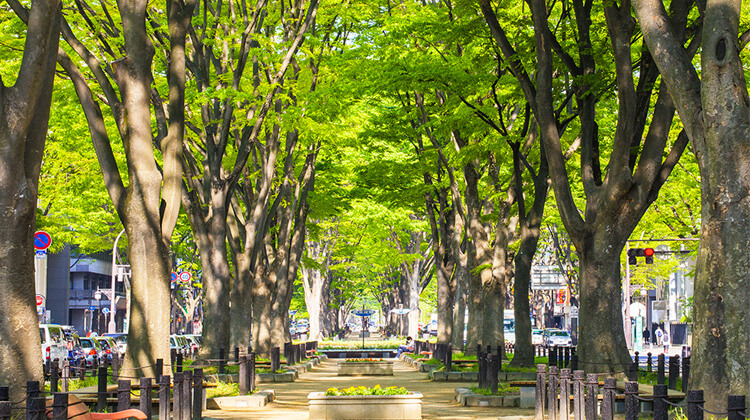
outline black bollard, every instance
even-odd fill
[[[549,420],[557,420],[558,408],[558,403],[557,405],[558,397],[557,391],[558,389],[558,367],[553,365],[549,367],[549,373],[547,391],[547,409],[548,413],[547,418]]]
[[[199,368],[195,368],[193,372],[193,397],[192,416],[192,420],[202,420],[202,416],[203,388],[203,369]]]
[[[492,354],[488,354],[488,384],[492,394],[497,394],[498,390],[498,366],[501,362],[498,356]]]
[[[547,367],[543,364],[538,364],[536,373],[537,379],[536,378],[535,397],[535,420],[544,420],[545,397],[546,377],[546,371]]]
[[[292,343],[287,341],[284,345],[283,350],[283,354],[287,362],[287,366],[291,366],[293,363],[293,359],[291,354],[292,350]],[[366,357],[363,354],[362,358]]]
[[[585,379],[585,375],[584,371],[580,370],[573,370],[573,382],[574,404],[574,420],[583,420],[585,412],[585,385],[584,383]]]
[[[604,385],[604,389],[602,402],[601,407],[601,412],[602,420],[614,420],[615,408],[616,380],[615,378],[605,378]]]
[[[647,354],[647,370],[650,374],[653,370],[652,365],[652,354],[653,353],[649,352]]]
[[[653,386],[653,420],[668,420],[668,409],[669,407],[666,400],[668,393],[667,389],[667,385],[662,384],[658,384]]]
[[[630,364],[627,375],[629,381],[637,381],[639,373],[638,372],[638,362],[634,360]]]
[[[280,349],[279,347],[275,347],[271,349],[271,369],[272,373],[276,373],[280,368]]]
[[[183,377],[182,396],[181,400],[182,408],[181,406],[182,416],[182,420],[191,420],[192,418],[192,378],[192,371],[183,372]]]
[[[139,404],[139,408],[146,416],[147,420],[151,420],[153,416],[152,413],[152,389],[153,387],[151,378],[142,377],[144,378],[140,378],[139,388],[140,394]]]
[[[117,401],[117,411],[121,411],[126,410],[131,408],[131,400],[130,396],[131,390],[131,384],[129,380],[118,380]]]
[[[11,400],[10,399],[9,394],[9,387],[5,386],[1,386],[3,387],[0,387],[0,402],[7,401]]]
[[[557,347],[551,347],[549,350],[548,364],[550,367],[553,366],[557,366]]]
[[[104,366],[99,366],[97,372],[97,411],[102,412],[106,409],[107,405],[107,368]]]
[[[595,420],[597,417],[598,395],[598,376],[595,374],[588,374],[587,373],[585,387],[586,385],[585,407],[585,418],[588,420]]]
[[[688,420],[704,420],[703,403],[704,405],[703,390],[688,390],[687,393],[687,416]]]
[[[170,375],[161,375],[159,378],[159,386],[158,390],[159,402],[159,419],[170,419]]]
[[[671,356],[669,359],[669,378],[668,382],[669,386],[669,389],[676,390],[677,388],[677,379],[679,376],[679,361],[678,356]]]
[[[50,392],[55,393],[59,391],[59,362],[57,358],[50,364]]]
[[[27,402],[27,409],[26,418],[30,420],[41,420],[45,419],[46,407],[46,399],[40,396],[40,397],[31,398],[30,402]]]
[[[256,356],[254,352],[250,352],[248,358],[248,367],[247,365],[248,373],[248,387],[251,393],[255,388],[255,360]]]
[[[52,410],[52,419],[62,419],[67,418],[68,396],[66,393],[54,393],[53,399]]]
[[[682,357],[682,391],[686,393],[689,388],[688,383],[689,382],[690,362],[690,356]]]
[[[570,416],[570,406],[571,370],[567,368],[563,368],[560,373],[560,387],[559,385],[560,393],[560,418],[563,420],[568,420]]]
[[[11,402],[7,401],[0,401],[0,420],[11,420]]]
[[[239,347],[235,347],[234,352],[234,359],[235,363],[239,363],[240,361],[240,349]]]
[[[576,349],[576,347],[573,347],[571,351],[571,362],[570,367],[572,371],[578,370],[578,363],[579,365],[578,357]]]
[[[119,379],[119,375],[120,361],[117,353],[116,351],[113,355],[112,362],[112,375],[113,381],[117,382]]]
[[[449,343],[447,346],[445,361],[444,363],[446,371],[447,372],[451,371],[452,367],[452,344]]]
[[[745,395],[728,395],[727,410],[728,415],[727,420],[744,420],[745,418],[743,414],[745,410]]]
[[[160,378],[163,374],[163,359],[159,358],[160,359],[156,359],[156,367],[155,374],[157,378]]]
[[[247,363],[247,356],[242,356],[239,361],[239,393],[242,397],[242,395],[247,395],[248,391]]]
[[[634,382],[625,382],[625,420],[638,420],[639,416],[639,409],[640,403],[638,399],[638,390],[639,386],[638,382]]]
[[[223,348],[219,348],[219,357],[218,374],[224,374],[225,360],[225,349]]]
[[[183,418],[182,405],[182,399],[183,391],[182,393],[183,381],[183,372],[176,372],[173,377],[172,407],[173,415],[173,420],[186,420]]]
[[[67,358],[63,361],[62,374],[62,392],[68,392],[69,388],[69,381],[71,377],[71,369],[70,362]]]
[[[39,409],[38,404],[38,400],[41,396],[40,387],[40,383],[37,381],[28,381],[26,388],[26,420],[33,420],[42,419],[38,415],[37,410]],[[44,406],[44,402],[42,402],[42,406]]]
[[[175,368],[176,354],[177,356],[176,349],[170,349],[170,357],[171,369],[173,373],[176,372]]]
[[[657,384],[665,384],[665,363],[664,354],[659,354],[657,358]]]
[[[182,353],[178,353],[176,356],[176,364],[175,371],[178,372],[183,372],[183,357]]]

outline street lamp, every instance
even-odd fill
[[[96,329],[98,333],[100,330],[100,326],[101,308],[101,304],[102,292],[98,289],[94,294],[94,298],[98,301],[99,311],[98,315],[97,316],[97,327]]]

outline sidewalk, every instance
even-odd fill
[[[454,399],[454,389],[458,387],[470,387],[472,383],[448,382],[432,382],[426,373],[419,373],[399,360],[394,362],[394,376],[339,377],[336,373],[336,359],[324,361],[320,366],[309,372],[301,375],[295,382],[287,383],[261,384],[260,389],[273,389],[276,393],[276,401],[262,408],[231,412],[216,410],[207,410],[203,412],[204,419],[308,419],[307,395],[314,391],[324,391],[330,387],[346,388],[352,386],[373,386],[378,384],[382,387],[393,386],[401,386],[423,394],[422,414],[424,419],[496,419],[500,417],[516,417],[533,418],[534,409],[487,407],[462,407]]]

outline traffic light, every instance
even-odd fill
[[[645,258],[645,263],[648,264],[653,264],[654,249],[652,248],[646,248],[643,250]]]
[[[653,248],[634,248],[628,250],[627,255],[628,253],[628,260],[629,264],[633,265],[637,265],[637,257],[645,257],[645,264],[653,264],[653,257],[655,252]]]

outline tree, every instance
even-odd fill
[[[669,17],[661,1],[635,0],[633,5],[642,33],[667,86],[698,161],[701,183],[701,237],[696,264],[694,304],[694,347],[690,382],[691,388],[704,389],[707,407],[714,409],[724,407],[727,395],[750,395],[750,367],[746,362],[750,356],[750,315],[745,307],[750,295],[750,265],[747,261],[747,250],[750,243],[750,208],[745,197],[750,186],[747,168],[750,139],[750,104],[742,52],[750,37],[749,30],[740,35],[740,16],[747,15],[747,5],[738,0],[727,2],[684,2],[683,8],[698,7],[702,19],[699,31],[702,47],[699,67],[692,59],[698,43],[692,43],[685,47],[684,35],[686,24]]]
[[[270,207],[280,145],[278,121],[272,128],[265,123],[268,114],[278,113],[287,70],[291,66],[308,29],[315,19],[318,2],[296,1],[290,9],[262,0],[249,9],[245,3],[230,3],[226,9],[220,1],[202,10],[203,19],[195,21],[189,31],[192,47],[188,68],[195,93],[189,102],[189,133],[185,140],[183,161],[186,177],[184,200],[195,234],[204,268],[205,295],[204,340],[200,352],[208,357],[221,349],[251,344],[250,277],[255,270],[254,258],[265,237],[267,216]],[[240,183],[251,191],[246,207],[250,214],[243,219],[248,236],[240,240],[237,219],[230,215],[233,196],[241,188]],[[259,170],[248,169],[248,160],[253,160]],[[234,232],[227,225],[227,217],[233,217]],[[228,248],[233,251],[231,266]]]
[[[3,309],[0,319],[0,385],[10,387],[12,400],[21,400],[26,380],[41,380],[41,348],[37,329],[38,319],[35,313],[33,249],[39,176],[48,125],[60,24],[60,2],[55,0],[34,0],[29,11],[16,3],[10,3],[14,11],[27,25],[23,56],[15,83],[8,88],[0,78],[0,178],[0,212],[3,222],[0,234],[0,284],[3,292],[0,296],[0,305]]]
[[[480,0],[480,7],[498,48],[521,86],[539,125],[556,200],[562,220],[580,258],[580,325],[579,354],[581,366],[588,371],[624,372],[631,361],[625,342],[621,307],[620,256],[626,240],[652,202],[686,146],[687,136],[679,135],[669,150],[669,135],[674,113],[672,102],[667,92],[656,83],[658,71],[649,52],[643,49],[634,61],[634,25],[631,18],[629,3],[608,2],[600,9],[591,2],[575,1],[550,9],[543,0],[529,0],[534,31],[535,63],[519,55],[498,18],[497,12],[489,0]],[[575,197],[572,187],[577,181],[569,175],[563,150],[564,138],[557,119],[566,109],[567,101],[574,97],[578,109],[580,126],[580,180],[584,197]],[[607,113],[597,112],[610,88],[604,83],[612,83],[617,93],[616,127],[606,124]],[[607,27],[607,40],[595,38],[599,33],[592,31],[594,21]],[[521,34],[514,32],[516,45],[530,41]],[[685,10],[677,10],[673,19],[680,21],[686,18]],[[566,78],[553,77],[554,72],[567,72]],[[608,159],[605,174],[602,170],[601,159]],[[611,45],[612,49],[598,50],[600,45]],[[556,67],[553,55],[559,59],[562,67]],[[611,147],[604,142],[612,138]]]
[[[89,6],[78,8],[81,26],[63,23],[63,38],[83,62],[76,62],[61,50],[58,60],[73,84],[84,112],[109,195],[129,237],[128,254],[132,271],[130,330],[139,332],[130,336],[124,366],[136,375],[153,376],[157,358],[166,359],[169,355],[170,278],[171,266],[169,251],[171,238],[180,209],[182,169],[179,163],[184,132],[185,61],[185,40],[195,2],[167,2],[167,39],[170,45],[170,55],[164,71],[168,76],[169,91],[166,115],[158,92],[152,90],[154,49],[146,23],[156,27],[157,39],[161,30],[159,21],[151,20],[146,0],[118,1],[119,23],[108,11],[106,1],[98,11]],[[104,103],[110,108],[125,155],[128,184],[124,183],[99,102],[88,81],[93,80],[101,91]],[[86,29],[95,34],[94,45],[86,46],[76,35],[72,27]],[[159,129],[152,134],[152,101],[155,109],[154,118]],[[78,65],[85,65],[92,76],[88,78]],[[159,11],[153,11],[152,16],[160,16]]]

